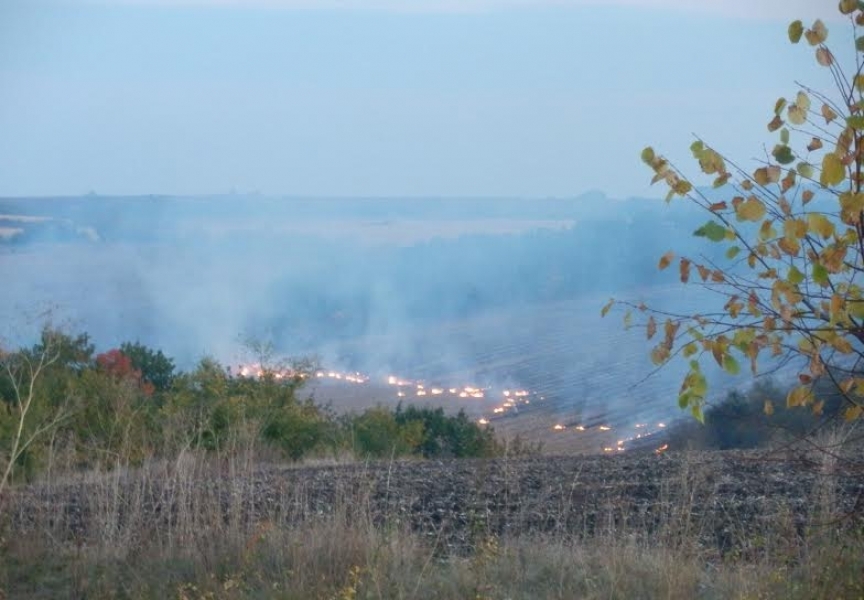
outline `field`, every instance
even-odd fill
[[[262,464],[239,456],[215,462],[188,454],[171,463],[151,463],[140,469],[55,477],[16,489],[6,500],[0,586],[10,597],[349,598],[602,598],[634,597],[709,598],[859,597],[864,593],[862,523],[864,491],[859,454],[831,455],[800,449],[779,452],[633,453],[611,457],[545,457],[458,461],[394,462],[288,467]]]

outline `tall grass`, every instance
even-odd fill
[[[604,520],[581,535],[554,526],[543,532],[518,527],[533,516],[519,510],[519,497],[507,498],[514,505],[512,533],[497,535],[480,520],[472,528],[468,551],[451,551],[442,531],[419,531],[396,509],[382,515],[374,509],[371,487],[362,485],[363,478],[329,482],[320,489],[277,481],[263,487],[251,452],[215,458],[183,451],[173,461],[151,461],[136,469],[118,467],[108,472],[53,473],[39,482],[16,488],[4,498],[0,534],[0,598],[176,598],[185,600],[236,598],[408,599],[497,598],[864,598],[864,533],[833,512],[832,465],[827,457],[810,497],[816,509],[803,529],[781,505],[771,519],[745,534],[750,542],[738,551],[724,554],[704,544],[700,531],[713,525],[702,505],[708,477],[697,460],[687,461],[661,481],[660,501],[642,518],[627,495],[609,504]],[[565,523],[573,508],[562,502],[556,522]]]

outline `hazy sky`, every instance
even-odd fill
[[[186,194],[258,190],[266,194],[331,195],[460,195],[567,196],[598,188],[614,196],[649,193],[650,172],[639,163],[639,151],[648,143],[683,162],[694,132],[745,163],[776,139],[764,129],[777,96],[793,94],[796,79],[825,88],[828,72],[813,65],[812,48],[788,44],[785,26],[796,16],[834,15],[837,0],[248,0],[0,0],[0,195],[172,193]],[[848,46],[849,26],[831,23],[833,37]]]

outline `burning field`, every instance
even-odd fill
[[[378,405],[393,407],[401,403],[441,408],[452,413],[462,410],[482,426],[492,426],[505,443],[518,437],[525,443],[539,444],[546,453],[617,454],[632,449],[652,449],[658,454],[669,449],[663,437],[667,427],[666,421],[635,421],[622,415],[607,416],[600,413],[590,414],[584,411],[566,410],[537,391],[521,388],[504,388],[491,384],[455,382],[443,377],[434,380],[416,379],[394,375],[375,377],[356,371],[350,372],[331,369],[317,369],[306,372],[283,369],[272,373],[278,379],[296,377],[305,382],[304,394],[341,412],[355,412]],[[265,372],[257,363],[237,366],[236,374],[246,377],[260,377]]]

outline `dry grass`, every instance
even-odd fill
[[[479,521],[472,531],[472,550],[467,553],[448,553],[443,535],[412,528],[409,519],[397,510],[383,516],[374,510],[370,487],[337,484],[325,502],[310,497],[310,489],[296,484],[266,489],[258,488],[251,464],[241,459],[213,460],[186,453],[172,462],[153,462],[140,469],[60,476],[17,490],[6,499],[2,516],[0,597],[21,598],[177,598],[185,600],[236,598],[408,599],[497,598],[687,598],[864,598],[864,533],[831,511],[834,501],[829,461],[810,494],[819,507],[804,536],[789,511],[777,510],[771,521],[752,533],[749,547],[724,556],[701,542],[700,529],[708,526],[698,509],[707,475],[699,463],[687,461],[661,482],[658,528],[640,529],[637,519],[620,519],[627,497],[609,505],[607,519],[585,537],[562,530],[495,535]],[[44,504],[33,499],[63,497],[67,490],[85,484],[87,492],[64,504]],[[263,511],[255,500],[262,494],[276,495]],[[560,504],[562,523],[573,507]],[[363,474],[364,464],[354,466]]]

